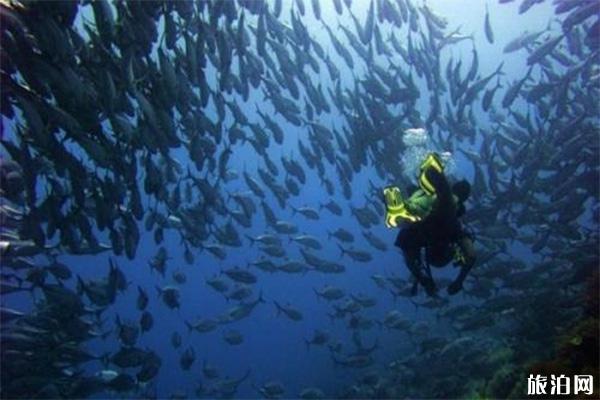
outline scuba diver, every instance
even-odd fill
[[[436,295],[437,289],[431,274],[430,266],[443,267],[454,259],[454,266],[460,266],[459,274],[447,290],[451,296],[461,290],[463,282],[475,261],[475,253],[471,236],[464,231],[459,219],[465,212],[464,204],[470,193],[470,184],[465,180],[457,181],[451,188],[444,174],[444,166],[439,155],[431,152],[421,164],[418,181],[419,187],[408,199],[402,199],[399,187],[388,187],[384,188],[384,198],[386,205],[386,224],[387,228],[398,227],[399,222],[404,222],[394,244],[402,250],[407,266],[416,280],[413,291],[415,295],[419,284],[423,286],[430,297]],[[423,247],[425,251],[425,264],[423,264],[421,254]]]

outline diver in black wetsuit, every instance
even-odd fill
[[[437,289],[431,274],[430,266],[442,267],[454,260],[456,265],[460,266],[459,275],[448,288],[448,293],[452,295],[461,290],[463,282],[475,261],[475,255],[472,238],[464,231],[459,219],[465,212],[464,204],[470,193],[470,184],[465,180],[455,183],[451,188],[443,172],[444,167],[439,156],[432,152],[421,165],[419,179],[419,188],[406,200],[401,199],[399,188],[389,187],[384,190],[386,205],[386,226],[396,227],[399,220],[405,222],[396,238],[395,245],[402,249],[407,266],[416,280],[416,284],[421,284],[430,296],[436,295]],[[422,262],[421,249],[425,249],[425,264]]]

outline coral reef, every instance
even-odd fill
[[[549,360],[535,363],[529,369],[529,373],[550,376],[563,374],[572,378],[575,375],[594,375],[594,394],[598,395],[600,391],[600,384],[599,380],[600,372],[600,346],[600,322],[598,318],[600,293],[597,263],[592,273],[587,279],[585,292],[583,298],[583,315],[576,325],[555,339],[555,357]],[[590,398],[584,394],[580,394],[575,398]]]

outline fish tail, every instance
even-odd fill
[[[18,282],[18,286],[21,287],[22,287],[24,279],[15,275],[13,275],[12,278],[16,280]],[[25,289],[26,290],[33,291],[33,286]]]
[[[500,84],[500,77],[498,77],[497,82],[497,88],[501,88],[500,89],[504,88],[504,86]],[[505,75],[504,74],[502,71],[500,74],[499,72],[499,76],[501,73],[501,75]]]
[[[101,355],[101,356],[97,357],[104,367],[105,368],[107,368],[109,364],[110,360],[110,352],[106,352]]]
[[[332,352],[330,352],[331,358],[334,363],[334,364],[339,365],[342,363],[337,359],[336,358]]]
[[[264,119],[264,114],[261,113],[261,111],[258,106],[258,103],[256,103],[256,109],[258,114]]]
[[[310,350],[310,343],[311,345],[310,341],[309,341],[305,339],[304,339],[306,346],[307,352],[311,351]]]
[[[82,278],[78,275],[77,276],[77,283],[78,289],[77,291],[82,293],[85,292],[86,288],[85,283]],[[34,286],[32,285],[31,287],[33,288]]]
[[[415,300],[410,299],[410,302],[414,305],[416,310],[418,310],[419,306],[419,304],[414,301]]]
[[[504,65],[504,61],[502,61],[499,65],[495,71],[495,74],[500,75],[505,75],[505,74],[502,70],[502,69]]]
[[[246,234],[246,236],[248,239],[249,241],[250,239],[250,246],[252,247],[256,241],[256,240],[249,235]]]
[[[390,292],[393,297],[393,301],[395,305],[396,302],[398,297],[398,294],[392,290],[390,288]]]
[[[187,326],[189,334],[190,333],[193,331],[193,327],[189,321],[185,320],[184,321],[186,326]]]
[[[102,339],[102,340],[106,340],[111,333],[113,332],[112,330],[108,330],[108,331],[101,333],[99,337],[103,338]]]
[[[337,244],[341,252],[340,258],[342,258],[346,252],[344,248],[338,243]]]
[[[238,380],[239,383],[243,382],[245,380],[249,377],[251,373],[251,369],[249,367],[243,377]]]
[[[379,344],[379,338],[376,338],[374,345],[373,344],[373,349],[379,349],[380,345]]]

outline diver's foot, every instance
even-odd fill
[[[435,296],[437,292],[437,288],[433,280],[429,278],[425,279],[422,283],[426,292],[429,296]]]
[[[456,281],[454,282],[448,286],[447,291],[449,295],[453,295],[457,293],[461,290],[462,290],[462,281]]]

